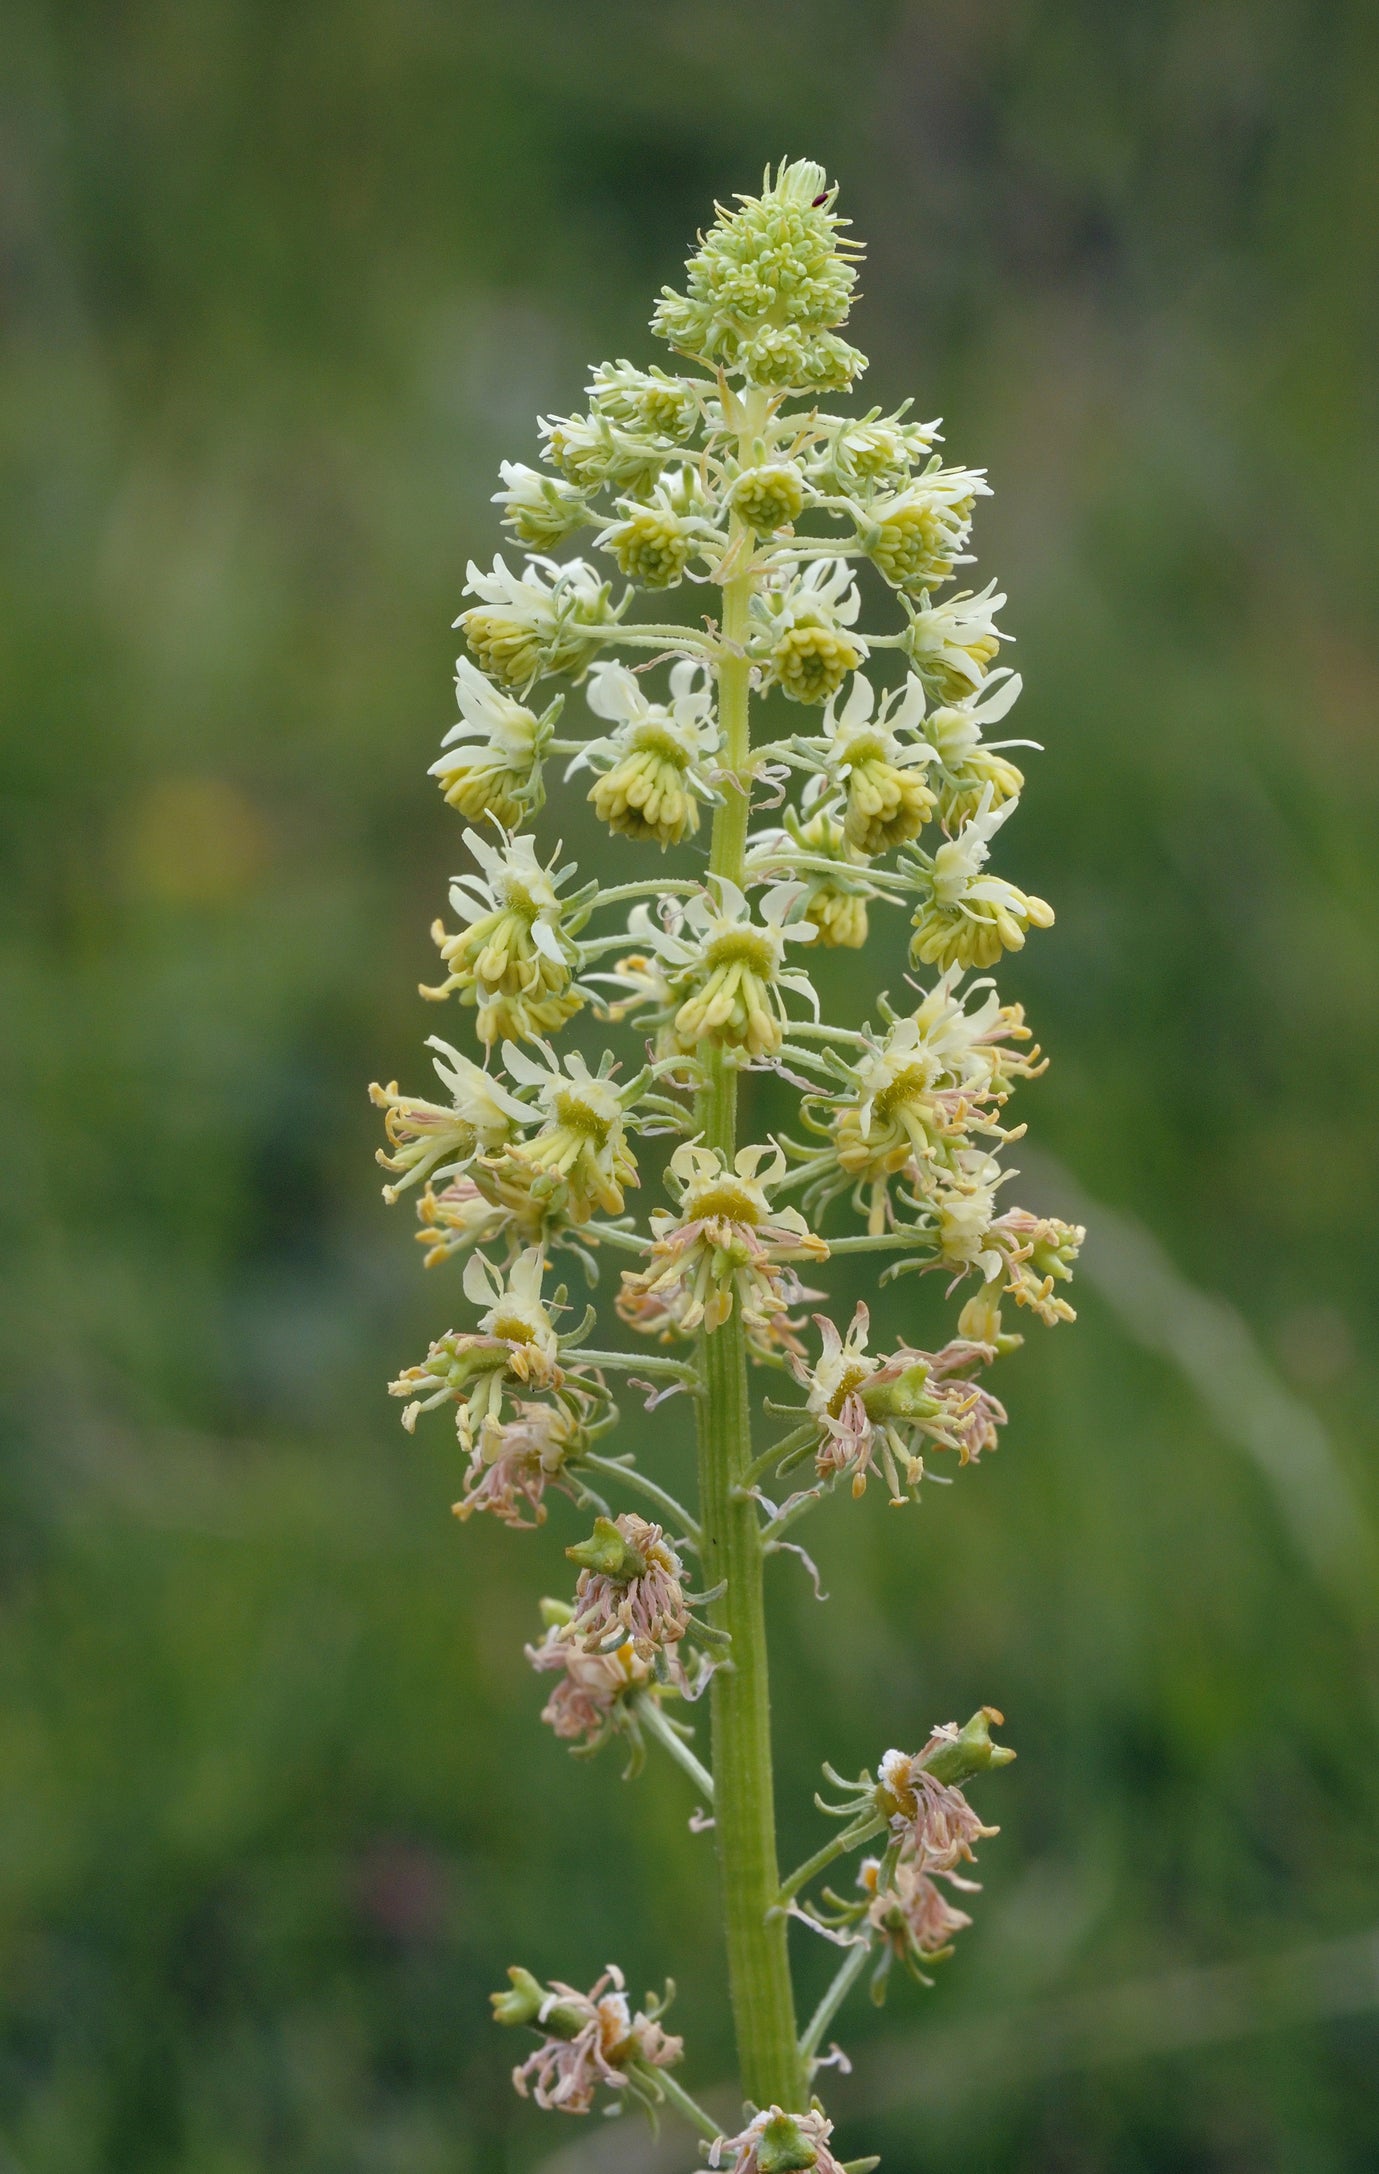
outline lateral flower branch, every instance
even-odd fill
[[[450,1406],[462,1459],[456,1515],[532,1529],[561,1494],[592,1518],[569,1598],[547,1598],[527,1659],[550,1684],[542,1719],[579,1754],[620,1737],[633,1771],[650,1752],[678,1762],[716,1836],[745,2125],[727,2137],[677,2081],[682,2044],[661,2026],[665,1998],[633,2009],[611,1964],[588,1993],[514,1969],[495,2016],[537,2035],[513,2080],[543,2107],[575,2114],[633,2099],[686,2117],[720,2168],[835,2170],[830,2123],[812,2088],[833,2014],[863,1975],[880,1999],[896,1963],[924,1982],[966,1924],[975,1844],[989,1835],[964,1788],[1014,1755],[991,1741],[992,1707],[835,1786],[835,1836],[784,1880],[776,1856],[762,1567],[785,1529],[831,1496],[913,1499],[931,1467],[977,1465],[1005,1422],[988,1370],[1018,1343],[1007,1307],[1058,1323],[1082,1231],[1001,1203],[1012,1093],[1043,1068],[1018,1005],[1002,1003],[989,972],[1053,912],[990,866],[1025,783],[999,730],[1021,688],[1002,655],[996,584],[961,588],[984,472],[945,463],[936,421],[833,410],[866,366],[844,337],[859,259],[822,168],[800,160],[723,208],[652,320],[675,367],[599,366],[584,411],[544,421],[542,466],[503,463],[497,502],[520,555],[470,567],[454,724],[431,773],[462,818],[464,861],[434,932],[444,973],[423,995],[473,1021],[472,1054],[434,1037],[436,1090],[371,1089],[386,1118],[386,1200],[412,1193],[428,1267],[460,1257],[467,1314],[393,1383],[405,1421]],[[867,1307],[835,1321],[812,1282],[832,1255],[877,1253],[882,1280],[930,1271],[961,1296],[952,1336],[938,1350],[875,1341]],[[820,950],[863,948],[873,910],[907,913],[913,982],[854,1024],[823,1019],[809,969]],[[613,835],[682,855],[674,874],[584,882],[540,820],[555,765]],[[683,1392],[698,1417],[698,1501],[682,1508],[656,1473],[650,1428],[618,1455],[604,1445],[628,1390],[648,1403]],[[835,1982],[803,2029],[796,2018],[787,1941],[794,1919],[842,1949]],[[764,1069],[798,1097],[798,1124],[770,1141],[739,1136],[739,1081]],[[612,1262],[627,1347],[591,1344],[595,1311],[569,1295]],[[752,702],[776,690],[800,729],[753,738]],[[753,1443],[752,1369],[787,1385],[762,1433]],[[622,1037],[622,1048],[557,1048],[573,1021]],[[869,1843],[848,1893],[814,1884]],[[685,1715],[707,1693],[709,1751]],[[863,597],[892,603],[888,624],[864,623]],[[693,608],[668,622],[659,599],[678,589]]]

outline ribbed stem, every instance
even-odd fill
[[[735,1496],[753,1461],[745,1340],[738,1306],[726,1323],[704,1338],[704,1391],[699,1404],[699,1470],[702,1574],[708,1586],[727,1583],[714,1620],[731,1635],[730,1665],[717,1671],[710,1689],[716,1833],[725,1918],[728,1968],[743,2090],[755,2103],[801,2109],[808,2103],[803,2064],[800,2059],[784,1917],[767,1917],[778,1891],[762,1553],[756,1504]],[[744,782],[750,749],[748,663],[743,653],[752,583],[748,572],[723,589],[724,656],[719,665],[718,690],[724,766]],[[708,1078],[696,1111],[705,1142],[731,1160],[737,1146],[737,1072],[716,1052],[706,1053]],[[710,871],[742,882],[750,793],[728,786],[713,824]]]

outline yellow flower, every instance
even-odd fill
[[[404,1189],[421,1179],[461,1172],[474,1155],[490,1153],[505,1144],[528,1117],[525,1108],[498,1080],[435,1036],[427,1044],[441,1054],[433,1061],[437,1073],[452,1095],[448,1106],[401,1094],[395,1081],[385,1089],[374,1082],[369,1091],[373,1103],[385,1111],[385,1126],[392,1154],[378,1149],[376,1158],[383,1167],[401,1176],[399,1185],[384,1187],[384,1196],[391,1204]]]
[[[983,874],[991,838],[1019,803],[1012,797],[997,809],[992,806],[993,786],[988,780],[976,810],[955,837],[942,843],[932,856],[916,856],[916,870],[928,880],[913,919],[912,959],[941,967],[990,968],[1004,951],[1022,948],[1028,927],[1050,927],[1055,917],[1049,904],[1003,879]]]
[[[842,787],[846,797],[844,832],[848,843],[865,856],[875,857],[916,836],[933,810],[935,797],[922,774],[934,755],[927,741],[914,737],[925,711],[922,683],[911,674],[904,689],[889,691],[875,716],[875,692],[861,672],[855,674],[846,704],[838,715],[831,701],[823,722],[825,776]]]
[[[860,612],[860,599],[846,560],[819,559],[753,598],[752,654],[765,662],[769,677],[789,699],[806,704],[825,702],[867,655],[864,638],[850,632]]]
[[[456,667],[456,688],[463,719],[446,733],[441,745],[446,750],[431,767],[447,802],[475,823],[490,815],[506,828],[512,828],[543,805],[542,759],[560,709],[560,698],[540,717],[487,680],[467,658],[460,658]]]
[[[558,896],[559,885],[571,871],[540,866],[531,839],[523,836],[492,847],[472,831],[464,832],[465,843],[485,874],[458,878],[450,890],[451,904],[465,926],[450,936],[438,920],[432,932],[450,972],[444,984],[420,992],[436,1001],[457,990],[462,1003],[476,1005],[479,1037],[488,1045],[505,1038],[530,1039],[555,1031],[581,1007],[585,997],[573,981],[578,956],[572,933],[589,911],[590,893],[565,903]]]
[[[625,1187],[638,1185],[636,1163],[624,1130],[625,1095],[613,1084],[606,1069],[593,1076],[580,1053],[566,1055],[563,1069],[553,1050],[544,1042],[538,1044],[545,1062],[540,1064],[510,1043],[503,1050],[504,1063],[511,1078],[530,1090],[547,1121],[533,1139],[513,1148],[510,1155],[530,1173],[535,1198],[558,1193],[569,1216],[576,1222],[586,1221],[597,1206],[611,1216],[623,1213]]]
[[[585,765],[601,772],[587,796],[598,814],[616,833],[656,841],[664,848],[699,830],[699,802],[716,798],[710,763],[720,740],[712,712],[712,693],[704,667],[683,659],[672,668],[670,705],[649,702],[637,677],[621,665],[603,664],[591,673],[585,696],[592,711],[618,727],[609,737],[589,742],[571,764],[568,774]]]
[[[772,1208],[768,1195],[785,1175],[785,1157],[778,1147],[750,1146],[738,1152],[731,1166],[718,1152],[687,1142],[671,1157],[668,1180],[679,1201],[678,1214],[656,1211],[651,1219],[654,1242],[646,1270],[624,1273],[618,1312],[635,1328],[686,1335],[719,1328],[739,1302],[745,1324],[757,1333],[760,1348],[798,1348],[787,1308],[806,1294],[781,1272],[783,1263],[827,1258],[828,1248],[796,1210]]]

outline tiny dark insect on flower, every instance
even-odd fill
[[[816,196],[812,201],[811,208],[819,208],[826,204],[828,200],[828,192],[826,191]]]

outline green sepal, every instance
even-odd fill
[[[1012,1748],[994,1743],[990,1735],[990,1724],[1001,1724],[1003,1717],[995,1708],[982,1707],[969,1721],[955,1738],[942,1742],[923,1761],[924,1770],[944,1784],[960,1784],[979,1772],[1011,1763],[1017,1755]]]
[[[581,1568],[606,1575],[621,1583],[646,1574],[646,1557],[619,1532],[615,1524],[605,1516],[598,1516],[589,1539],[566,1548],[566,1556]]]

